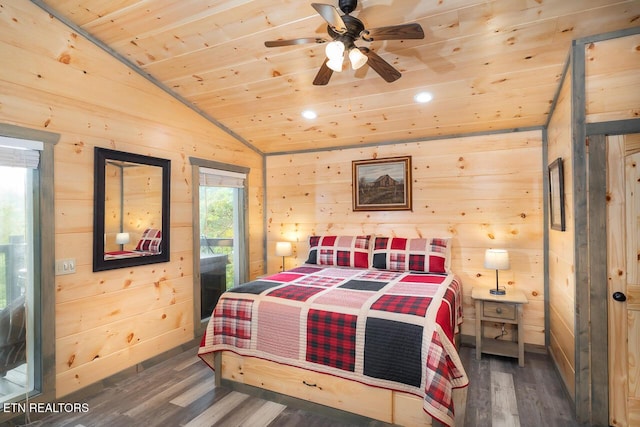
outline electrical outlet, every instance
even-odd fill
[[[56,260],[55,266],[55,270],[56,270],[55,274],[58,275],[72,274],[76,272],[76,261],[73,257],[68,259],[62,259]]]

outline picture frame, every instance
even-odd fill
[[[166,262],[170,262],[170,214],[171,160],[96,147],[94,151],[94,224],[93,247],[93,268],[94,272]],[[128,222],[127,217],[136,219]],[[119,241],[121,234],[123,239]]]
[[[548,166],[549,190],[550,224],[551,229],[561,231],[565,231],[566,227],[565,220],[564,197],[564,182],[563,159],[559,157]]]
[[[352,161],[352,179],[353,211],[389,211],[412,210],[411,156]]]

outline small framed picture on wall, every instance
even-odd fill
[[[564,198],[564,183],[563,162],[562,158],[557,158],[548,166],[549,184],[549,194],[550,198],[549,202],[550,208],[550,221],[551,229],[561,231],[565,231],[566,227],[565,221]]]
[[[370,211],[379,210],[383,211],[396,210],[412,210],[411,176],[411,156],[401,157],[352,161],[353,197],[353,211]]]

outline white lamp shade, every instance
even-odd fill
[[[501,249],[487,249],[485,253],[484,267],[488,269],[501,270],[507,270],[510,268],[509,255],[507,250]]]
[[[367,63],[368,57],[361,52],[358,48],[354,48],[349,51],[349,58],[353,69],[356,70],[360,68]]]
[[[291,242],[277,242],[275,252],[276,256],[282,256],[280,257],[291,256],[292,254],[292,246]]]
[[[332,41],[326,45],[325,50],[326,55],[329,59],[333,59],[343,57],[345,49],[345,47],[343,43],[339,41]]]
[[[326,45],[325,52],[328,59],[327,66],[332,70],[336,72],[341,72],[343,67],[344,55],[345,47],[343,43],[339,41],[332,41]]]
[[[121,244],[121,245],[129,243],[130,239],[130,237],[129,233],[123,233],[125,232],[121,233],[117,233],[116,235],[116,239],[115,240],[117,244]]]
[[[338,57],[336,58],[331,58],[328,60],[326,65],[332,70],[336,72],[341,72],[343,67],[343,61],[344,61],[343,57]]]

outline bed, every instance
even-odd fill
[[[160,245],[162,240],[162,234],[161,230],[152,228],[146,228],[143,232],[134,250],[105,251],[104,256],[104,260],[122,259],[145,256],[157,255],[161,253]]]
[[[311,236],[309,257],[304,265],[234,287],[222,295],[212,314],[202,339],[198,354],[209,366],[218,371],[217,380],[224,379],[265,389],[383,421],[403,425],[428,425],[432,419],[446,425],[453,425],[464,411],[464,393],[468,380],[454,343],[462,317],[462,293],[460,280],[449,271],[450,241],[446,239],[411,239],[365,236]]]

